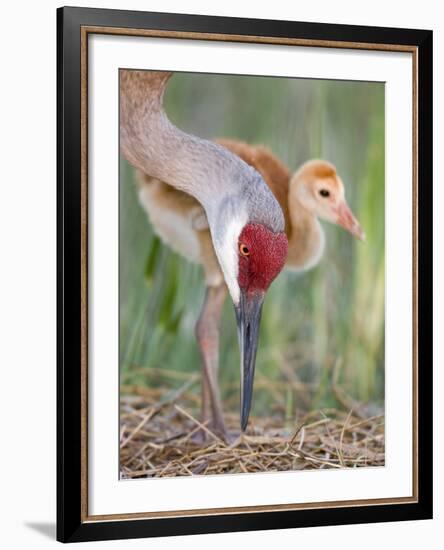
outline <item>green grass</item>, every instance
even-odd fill
[[[284,405],[288,418],[298,408],[327,407],[337,404],[330,385],[334,365],[340,365],[339,384],[355,400],[382,405],[384,397],[384,162],[384,85],[378,83],[327,81],[178,74],[173,77],[166,94],[166,109],[173,121],[184,130],[209,138],[225,136],[268,145],[292,170],[309,158],[324,158],[334,163],[345,184],[348,201],[366,232],[366,243],[360,243],[340,228],[324,223],[327,243],[324,257],[318,266],[305,274],[282,273],[270,288],[264,308],[257,362],[257,379],[275,381],[302,381],[301,389],[288,388]],[[204,286],[201,268],[186,261],[164,246],[153,233],[146,215],[138,203],[132,168],[122,159],[120,189],[120,361],[122,381],[133,384],[154,384],[142,367],[169,369],[182,372],[194,372],[201,367],[194,337],[194,327],[204,295]],[[224,389],[224,398],[235,410],[239,373],[239,356],[233,307],[227,299],[221,326],[221,379]],[[273,406],[270,392],[257,388],[252,412],[257,415],[268,414]]]

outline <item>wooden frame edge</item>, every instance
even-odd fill
[[[283,38],[280,37],[232,34],[204,32],[180,31],[170,31],[151,29],[144,29],[116,27],[103,27],[97,26],[85,25],[81,28],[88,34],[115,35],[133,36],[159,38],[195,40],[250,43],[257,44],[266,44],[311,47],[337,48],[382,51],[396,51],[400,52],[413,53],[417,50],[417,46],[405,45],[378,44],[378,43],[325,40],[319,39]]]
[[[308,503],[247,506],[199,509],[180,510],[156,512],[117,514],[93,515],[86,517],[84,521],[88,523],[92,523],[102,521],[114,521],[118,520],[127,521],[141,519],[155,519],[170,518],[193,517],[212,516],[217,515],[224,516],[232,514],[249,514],[286,511],[349,508],[359,506],[380,506],[390,504],[394,505],[399,504],[413,504],[417,503],[417,498],[413,497],[408,497],[390,498],[335,501],[324,501]]]

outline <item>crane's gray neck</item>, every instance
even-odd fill
[[[223,230],[228,220],[236,218],[265,225],[275,232],[284,231],[284,218],[279,205],[259,173],[225,148],[217,144],[183,132],[170,122],[163,109],[163,97],[165,88],[171,74],[148,71],[136,71],[122,70],[120,76],[120,138],[122,151],[128,161],[149,175],[157,178],[195,197],[205,208],[213,234],[213,239],[218,237],[217,232]]]

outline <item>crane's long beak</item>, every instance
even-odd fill
[[[254,373],[260,323],[263,302],[265,293],[261,292],[248,293],[241,290],[239,305],[235,307],[238,329],[238,334],[241,357],[241,428],[243,432],[247,428],[248,421],[252,400]]]

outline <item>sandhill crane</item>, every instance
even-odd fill
[[[268,148],[259,145],[255,146],[233,140],[219,139],[217,142],[237,155],[260,172],[282,208],[285,220],[285,229],[288,239],[288,254],[285,267],[294,271],[302,271],[314,267],[321,259],[324,248],[324,233],[318,218],[341,225],[360,240],[364,238],[363,231],[346,202],[343,183],[332,164],[323,160],[312,160],[305,163],[293,174]],[[219,336],[219,321],[226,293],[223,275],[214,252],[208,224],[204,209],[196,199],[169,186],[157,179],[138,171],[139,198],[149,217],[155,231],[165,243],[189,260],[202,264],[205,276],[206,296],[196,328],[196,334],[203,362],[204,372],[211,371],[211,379],[217,380]],[[204,375],[202,397],[202,421],[212,421],[220,431],[223,427],[218,416],[212,416],[214,394],[207,386]],[[249,240],[240,244],[240,254],[247,257],[256,251],[249,248]],[[219,397],[215,408],[219,409]]]
[[[170,122],[163,108],[163,95],[171,73],[148,71],[120,70],[120,142],[122,153],[130,163],[147,175],[166,183],[169,190],[177,190],[189,197],[193,197],[204,211],[209,231],[208,236],[235,307],[241,356],[241,429],[245,430],[250,412],[259,327],[263,301],[266,291],[285,263],[288,245],[283,214],[278,202],[260,174],[253,168],[223,146],[183,132]],[[215,430],[225,433],[216,377],[217,352],[214,346],[214,335],[211,328],[199,329],[200,347],[203,361],[204,390],[211,407]],[[200,325],[213,314],[215,299],[207,302]],[[168,221],[184,232],[187,218],[184,222],[177,219]]]

